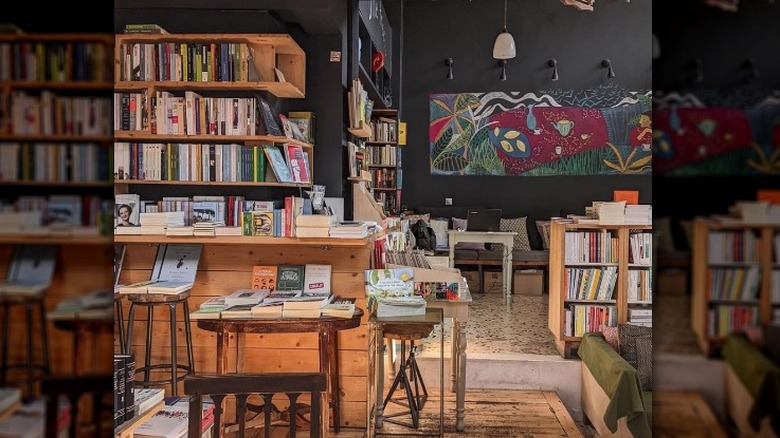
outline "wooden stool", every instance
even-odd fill
[[[435,325],[424,323],[406,323],[402,324],[388,324],[384,326],[383,333],[384,338],[401,342],[399,369],[382,406],[383,413],[390,402],[410,408],[408,411],[401,412],[383,416],[384,420],[396,424],[417,429],[419,425],[419,415],[428,397],[428,393],[415,358],[415,342],[427,338],[432,332]],[[402,385],[405,393],[403,397],[393,398],[396,389]],[[395,418],[409,414],[412,420],[411,424],[400,421]],[[406,351],[407,341],[409,345],[409,353],[407,358]]]
[[[0,308],[2,308],[3,333],[2,344],[2,363],[0,363],[0,387],[9,385],[7,373],[11,369],[26,369],[26,378],[22,381],[26,384],[27,396],[34,396],[34,383],[50,373],[48,334],[43,294],[30,295],[6,295],[0,296]],[[9,365],[8,359],[9,349],[11,311],[14,306],[24,306],[26,314],[26,332],[27,350],[26,361]],[[40,320],[40,337],[43,356],[42,362],[36,363],[34,357],[33,310],[36,306],[38,311]],[[36,376],[36,370],[40,372]]]
[[[147,321],[144,366],[136,368],[136,372],[143,372],[145,377],[141,380],[135,379],[136,384],[145,388],[170,383],[172,396],[178,396],[177,382],[182,381],[188,376],[195,374],[195,367],[192,343],[188,301],[190,291],[175,295],[153,294],[131,294],[127,295],[130,305],[127,330],[127,337],[125,343],[127,350],[131,350],[133,330],[135,306],[145,306],[147,310]],[[170,343],[171,359],[169,363],[151,364],[153,325],[153,311],[155,306],[168,306],[170,313]],[[181,303],[183,307],[187,356],[187,364],[179,364],[177,356],[176,313],[176,306]],[[154,369],[170,369],[170,379],[160,380],[150,380],[150,372]],[[178,370],[184,370],[185,374],[178,376]]]

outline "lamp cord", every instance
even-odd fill
[[[505,0],[504,3],[505,3],[504,12],[504,30],[507,31],[507,4],[508,0]]]

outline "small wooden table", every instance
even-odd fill
[[[493,232],[471,231],[464,231],[448,230],[449,254],[449,267],[454,267],[454,253],[456,244],[462,242],[491,243],[501,243],[503,248],[502,261],[503,287],[504,300],[508,303],[511,297],[513,268],[512,267],[512,256],[514,237],[518,233],[514,232]]]
[[[353,329],[359,326],[363,315],[363,309],[356,308],[353,317],[349,319],[328,317],[314,318],[263,319],[257,318],[235,319],[199,319],[196,325],[201,329],[217,333],[217,355],[216,372],[220,375],[226,374],[227,369],[230,333],[292,333],[317,332],[319,336],[319,365],[320,371],[326,374],[329,380],[328,391],[329,405],[333,412],[334,430],[337,434],[340,430],[340,405],[337,331]],[[236,373],[240,364],[238,360]]]

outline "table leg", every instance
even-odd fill
[[[450,392],[457,392],[458,370],[458,355],[459,335],[456,324],[456,322],[453,318],[451,330],[451,351],[450,355],[451,367],[451,381]]]
[[[387,352],[386,359],[386,366],[388,374],[388,378],[392,381],[395,376],[395,345],[392,339],[384,340],[383,341],[385,344],[385,351]]]
[[[381,324],[377,324],[376,328],[375,339],[376,350],[375,354],[377,359],[376,364],[377,368],[376,373],[376,428],[382,428],[383,424],[383,403],[384,399],[383,395],[384,377],[384,359],[383,351],[384,347],[383,328]]]
[[[466,349],[467,345],[466,328],[467,323],[463,322],[455,322],[454,325],[457,325],[458,339],[459,339],[458,356],[459,371],[457,392],[456,395],[456,431],[461,432],[465,431],[465,400],[466,378],[466,372],[467,356]]]
[[[217,336],[216,373],[219,375],[224,375],[227,367],[227,356],[229,348],[229,333],[224,330],[217,331]]]
[[[335,434],[340,432],[340,393],[339,382],[337,334],[331,330],[324,330],[319,332],[319,354],[320,372],[327,374],[329,381],[328,390],[330,407],[333,413],[333,425]]]
[[[506,302],[509,302],[511,298],[512,284],[512,246],[505,244],[501,246],[503,246],[504,255],[503,260],[504,260],[503,269],[503,288],[504,298]]]

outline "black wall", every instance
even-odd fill
[[[653,4],[653,29],[660,42],[661,56],[653,62],[653,87],[655,91],[715,89],[721,94],[742,93],[747,88],[774,90],[780,89],[780,62],[777,55],[780,50],[780,5],[767,2],[740,2],[738,12],[727,12],[695,1],[655,0]],[[654,215],[685,219],[699,215],[724,214],[736,199],[755,199],[757,188],[780,188],[780,179],[776,176],[668,177],[657,175],[653,179]],[[743,66],[748,57],[754,60],[759,73],[758,80],[748,84],[749,72]],[[695,57],[702,60],[703,81],[697,84],[692,81],[695,71],[693,64]]]
[[[507,24],[517,44],[517,57],[508,63],[507,81],[499,82],[500,68],[492,55],[493,42],[503,26],[503,0],[453,1],[405,2],[403,17],[403,118],[408,124],[408,143],[403,152],[403,203],[410,207],[444,205],[444,197],[451,197],[455,206],[483,206],[503,208],[505,217],[527,215],[529,222],[565,213],[584,213],[584,208],[594,200],[611,200],[613,189],[640,190],[640,203],[652,203],[652,177],[646,176],[473,177],[465,176],[433,176],[430,172],[428,133],[429,116],[428,99],[431,93],[502,91],[533,92],[546,89],[585,89],[595,87],[607,81],[607,71],[599,65],[604,57],[610,59],[617,76],[610,80],[627,89],[651,89],[651,0],[597,2],[594,13],[579,11],[555,1],[509,1]],[[546,64],[549,58],[557,58],[560,80],[554,83],[550,81],[551,70]],[[444,59],[454,58],[454,80],[447,80]],[[541,248],[539,236],[533,226],[529,228],[532,247]]]

